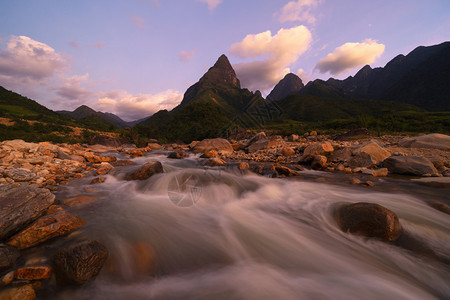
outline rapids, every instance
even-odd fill
[[[435,299],[450,299],[450,216],[428,206],[424,200],[432,197],[448,203],[448,188],[431,195],[414,191],[426,190],[416,183],[401,181],[378,189],[341,184],[339,178],[333,182],[321,182],[305,179],[276,179],[253,175],[243,175],[232,171],[201,167],[196,156],[181,160],[170,160],[161,155],[152,155],[134,160],[140,164],[150,160],[160,160],[166,173],[156,175],[145,181],[123,181],[123,176],[129,166],[113,176],[108,175],[105,183],[89,186],[92,194],[99,196],[99,201],[70,209],[88,222],[82,229],[68,238],[86,237],[98,239],[108,247],[110,253],[109,260],[96,280],[80,288],[72,289],[60,289],[56,287],[46,296],[57,299]],[[392,244],[345,233],[338,228],[332,214],[336,206],[345,202],[374,202],[386,207],[398,215],[405,233],[415,246]],[[60,199],[75,195],[87,186],[88,178],[72,182],[56,196]],[[321,172],[304,172],[309,176],[325,175]]]

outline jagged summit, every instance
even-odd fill
[[[290,95],[297,94],[304,86],[304,85],[301,79],[296,75],[292,73],[288,73],[274,88],[267,97],[268,102],[269,101],[277,101],[282,99]]]
[[[228,59],[223,53],[216,62],[213,67],[210,68],[199,81],[200,84],[229,84],[234,86],[240,89],[240,81],[237,79],[236,74]]]

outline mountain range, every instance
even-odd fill
[[[114,127],[124,129],[122,128],[130,127],[130,124],[114,114],[106,112],[98,112],[85,105],[82,105],[73,111],[56,111],[59,113],[68,115],[74,119],[86,124],[94,124],[103,123]]]

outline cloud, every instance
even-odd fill
[[[105,46],[105,42],[101,41],[102,42],[96,42],[94,45],[93,43],[93,47],[100,49]]]
[[[131,17],[130,17],[136,27],[141,28],[143,28],[145,19],[137,16],[132,15]]]
[[[57,95],[68,100],[73,100],[77,101],[86,102],[88,98],[93,97],[94,93],[80,86],[82,83],[88,81],[89,77],[89,73],[81,76],[73,76],[64,80],[66,81],[61,85],[53,89]]]
[[[190,50],[192,51],[182,51],[178,53],[178,57],[181,62],[186,62],[192,59],[195,54],[195,50]]]
[[[7,43],[5,50],[0,49],[0,82],[3,86],[6,84],[15,88],[25,85],[31,85],[41,83],[70,66],[64,54],[55,52],[55,50],[49,46],[25,36],[12,36]]]
[[[296,1],[292,1],[288,2],[285,6],[283,6],[278,16],[278,20],[281,22],[287,22],[291,21],[291,22],[295,21],[306,22],[310,24],[315,24],[316,20],[315,16],[311,12],[311,10],[318,6],[321,0],[298,0]]]
[[[160,93],[152,95],[153,94],[141,94],[133,95],[123,90],[117,90],[99,93],[97,102],[93,106],[99,110],[115,113],[125,120],[130,121],[146,117],[151,115],[162,109],[171,109],[181,102],[183,95],[179,91],[170,89]]]
[[[289,66],[293,63],[309,48],[312,38],[310,31],[305,26],[302,25],[287,29],[280,29],[275,36],[269,31],[264,32],[257,34],[252,34],[248,35],[240,42],[232,45],[229,50],[229,54],[245,59],[260,57],[264,57],[266,59],[236,64],[234,66],[242,85],[252,90],[259,89],[263,91],[270,89],[285,75],[290,72]]]
[[[350,69],[372,63],[380,56],[381,56],[385,49],[385,45],[379,43],[372,39],[367,39],[360,43],[346,43],[334,49],[334,51],[323,58],[316,64],[315,69],[318,69],[322,73],[330,72],[333,75],[337,75]]]
[[[221,2],[222,4],[222,0],[196,0],[199,2],[206,3],[208,5],[208,9],[211,11],[215,11],[214,10]]]
[[[309,76],[301,67],[297,72],[297,76],[301,79],[304,85],[306,85],[307,82],[309,82]]]
[[[75,41],[70,41],[72,42],[67,43],[74,48],[79,48],[80,47],[79,43]]]

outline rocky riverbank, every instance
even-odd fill
[[[199,163],[209,167],[227,166],[245,174],[255,173],[271,177],[302,176],[302,171],[307,168],[329,172],[337,172],[349,175],[349,182],[369,186],[375,185],[372,180],[361,180],[358,176],[384,177],[399,174],[449,183],[450,175],[450,136],[435,134],[413,137],[396,136],[366,137],[348,135],[334,138],[312,132],[304,136],[291,135],[286,137],[267,136],[262,132],[250,138],[237,140],[211,139],[184,144],[172,144],[160,145],[156,140],[141,149],[133,145],[119,144],[110,138],[96,141],[105,145],[78,145],[42,143],[29,143],[19,140],[3,141],[0,145],[0,298],[10,299],[34,299],[36,290],[47,284],[70,285],[79,285],[93,280],[102,268],[108,256],[108,249],[98,241],[73,238],[63,239],[69,234],[74,233],[87,222],[71,212],[70,207],[97,200],[95,196],[81,196],[56,201],[52,192],[72,179],[91,177],[90,184],[94,185],[105,181],[105,174],[114,174],[118,169],[135,163],[131,158],[140,157],[157,150],[173,159],[181,159],[194,154],[198,155]],[[155,174],[165,172],[160,162],[149,162],[134,169],[122,179],[127,180],[144,180]],[[435,208],[449,214],[450,210],[445,203],[429,203]],[[29,249],[40,249],[38,256],[29,256]],[[341,216],[341,228],[347,228]],[[117,159],[124,156],[131,159]],[[358,228],[349,230],[359,232]]]

